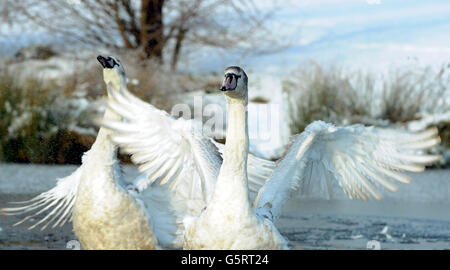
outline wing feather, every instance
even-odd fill
[[[401,172],[403,171],[418,172],[424,171],[426,165],[439,161],[440,156],[424,154],[423,150],[430,148],[440,142],[435,128],[416,133],[356,125],[344,127],[338,127],[320,121],[316,121],[309,125],[302,134],[298,135],[271,177],[261,189],[254,203],[257,213],[276,218],[280,214],[282,207],[296,189],[301,194],[311,194],[313,190],[319,189],[329,197],[332,196],[331,182],[337,183],[350,198],[357,198],[365,200],[373,198],[378,200],[382,199],[382,195],[376,187],[381,187],[394,193],[399,188],[393,183],[398,182],[407,184],[411,182],[411,178]]]
[[[43,230],[52,224],[52,228],[59,226],[63,226],[68,220],[72,218],[72,211],[76,198],[76,194],[82,171],[82,165],[77,170],[67,177],[59,179],[55,187],[48,191],[44,192],[30,200],[23,202],[17,202],[12,204],[22,204],[23,206],[18,207],[4,208],[0,210],[0,213],[4,215],[21,215],[30,213],[18,222],[13,225],[16,226],[25,222],[45,212],[50,209],[53,209],[41,219],[29,227],[29,229],[33,229],[46,222],[40,229]]]
[[[201,193],[212,194],[213,187],[221,164],[221,156],[215,147],[208,144],[203,137],[198,135],[195,124],[192,120],[175,119],[165,112],[157,109],[151,105],[140,100],[125,89],[118,91],[110,91],[107,102],[109,108],[123,117],[124,121],[115,121],[99,120],[98,122],[103,126],[114,131],[111,139],[121,147],[122,151],[131,154],[132,161],[138,165],[139,170],[149,176],[141,179],[134,185],[144,189],[155,181],[161,184],[168,183],[170,187],[182,187],[190,189],[194,189],[193,193]],[[207,190],[198,190],[206,187]]]

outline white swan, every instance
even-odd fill
[[[71,175],[58,181],[56,187],[26,202],[24,206],[20,207],[2,209],[2,214],[17,214],[32,213],[17,224],[21,223],[46,211],[50,211],[46,216],[31,227],[33,228],[47,222],[42,229],[54,222],[53,226],[62,225],[68,220],[72,218],[75,232],[84,249],[133,249],[180,248],[183,244],[183,225],[180,220],[186,215],[196,215],[205,207],[207,194],[211,191],[216,179],[217,173],[215,169],[220,167],[221,157],[211,142],[200,134],[191,133],[192,130],[174,129],[177,133],[165,134],[183,139],[178,146],[183,150],[196,148],[204,152],[205,158],[201,153],[187,152],[183,160],[183,168],[170,171],[180,177],[178,181],[172,182],[170,186],[155,184],[148,188],[153,182],[166,183],[164,175],[156,173],[148,177],[144,175],[139,176],[127,190],[116,158],[117,145],[110,140],[112,132],[105,128],[100,128],[97,138],[90,151],[85,153],[82,165]],[[108,95],[121,92],[127,93],[125,73],[119,61],[111,57],[106,58],[99,55],[98,59],[104,68],[103,72],[104,80],[108,87]],[[185,128],[189,121],[173,119],[166,113],[151,106],[151,112],[155,117],[151,127],[155,130],[164,129],[168,124]],[[270,173],[273,166],[271,162],[254,157],[252,167],[254,185],[256,190]],[[104,121],[110,120],[121,121],[121,117],[108,108],[103,118]],[[204,159],[204,172],[191,165],[194,159]],[[153,167],[166,166],[166,161],[154,160]],[[155,144],[158,148],[165,145]],[[208,174],[212,174],[209,178],[204,177]]]
[[[370,198],[381,199],[381,194],[373,185],[380,186],[391,191],[397,191],[395,181],[408,183],[411,179],[396,171],[403,170],[417,172],[424,170],[424,165],[437,161],[441,157],[417,154],[413,151],[425,149],[440,142],[435,129],[413,134],[357,125],[345,127],[338,127],[319,121],[310,124],[303,133],[297,136],[294,142],[269,179],[261,189],[252,206],[249,197],[247,173],[248,140],[247,119],[247,75],[240,67],[230,67],[225,72],[225,79],[222,88],[226,93],[228,104],[228,119],[227,138],[223,162],[214,191],[206,209],[197,217],[188,217],[184,219],[185,227],[184,249],[287,249],[287,242],[273,224],[280,214],[283,206],[295,189],[306,193],[310,190],[320,188],[326,192],[331,192],[328,187],[336,181],[351,198],[360,198],[366,200]],[[133,154],[134,160],[145,171],[152,172],[155,158],[164,154],[156,148],[153,140],[161,140],[165,146],[164,153],[171,152],[164,158],[171,164],[166,168],[160,168],[158,174],[167,175],[174,168],[178,169],[180,160],[186,152],[179,150],[177,139],[166,132],[172,127],[163,130],[152,131],[153,114],[150,106],[127,93],[117,93],[107,102],[111,107],[129,121],[129,123],[107,121],[106,125],[115,130],[114,140]],[[201,166],[202,162],[192,159],[194,166]]]
[[[392,191],[396,190],[392,180],[408,183],[410,178],[393,171],[399,169],[413,171],[423,171],[423,165],[439,160],[440,156],[412,155],[409,150],[427,148],[439,142],[435,129],[421,134],[396,133],[395,135],[372,127],[368,128],[362,126],[338,127],[322,122],[315,122],[309,125],[303,133],[295,139],[287,154],[281,161],[271,177],[261,189],[252,207],[248,198],[246,165],[248,151],[247,102],[247,75],[240,67],[231,67],[226,69],[224,82],[221,90],[226,93],[228,104],[228,125],[223,166],[220,171],[213,196],[206,210],[197,218],[186,220],[185,249],[288,249],[287,242],[273,224],[293,190],[300,185],[310,185],[312,181],[319,181],[322,177],[328,181],[336,179],[349,196],[364,199],[370,198],[381,199],[380,193],[374,188],[373,183],[384,187]]]
[[[68,219],[72,218],[74,230],[84,249],[158,249],[158,242],[152,231],[152,224],[149,216],[146,212],[142,202],[127,191],[124,182],[117,158],[117,147],[110,139],[111,131],[105,128],[100,128],[96,140],[89,151],[85,153],[82,159],[82,165],[71,175],[59,180],[56,187],[32,199],[24,207],[1,209],[4,214],[20,214],[40,210],[28,216],[17,224],[46,211],[51,210],[46,216],[31,227],[33,228],[48,220],[43,229],[57,219],[53,226],[63,225]],[[118,61],[112,58],[106,58],[99,56],[98,59],[104,67],[103,74],[109,93],[113,89],[119,89],[125,85],[124,72]],[[121,120],[120,116],[108,109],[104,113],[103,119]]]

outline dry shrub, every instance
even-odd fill
[[[76,121],[78,126],[82,126],[88,117],[82,112],[78,115],[71,110],[70,101],[76,101],[73,96],[78,85],[73,78],[69,78],[62,86],[59,82],[47,81],[43,82],[36,79],[18,80],[16,75],[4,71],[0,76],[0,161],[9,162],[34,163],[80,164],[82,154],[90,148],[95,139],[94,136],[79,133],[70,129]]]
[[[289,96],[290,125],[291,131],[295,134],[303,131],[308,124],[316,120],[321,120],[333,122],[338,124],[342,124],[344,118],[370,114],[369,108],[365,102],[360,96],[369,94],[365,87],[359,91],[353,87],[351,80],[356,79],[361,80],[362,78],[351,77],[343,73],[342,70],[335,67],[325,70],[317,64],[313,63],[306,68],[301,68],[294,72],[289,80],[283,81],[283,89]],[[365,83],[369,86],[370,81]]]
[[[344,125],[356,123],[384,126],[391,124],[399,124],[418,119],[423,112],[434,113],[440,113],[450,109],[450,105],[443,98],[448,92],[450,83],[448,74],[448,66],[443,66],[437,73],[430,68],[410,70],[399,69],[389,73],[388,77],[377,77],[372,74],[366,74],[355,72],[346,74],[343,69],[334,66],[326,69],[317,64],[313,63],[305,67],[301,68],[294,72],[291,77],[283,82],[283,89],[289,96],[291,129],[293,133],[302,132],[309,123],[316,120],[322,120]]]
[[[381,99],[381,109],[379,117],[383,119],[387,119],[393,123],[405,122],[420,119],[422,112],[431,113],[436,113],[443,112],[450,109],[450,104],[445,104],[442,99],[445,95],[449,93],[450,79],[448,75],[448,66],[444,65],[437,72],[432,70],[430,67],[422,69],[408,70],[399,70],[391,72],[391,77],[385,79],[383,83],[383,89]]]
[[[50,89],[43,87],[39,81],[33,80],[28,80],[23,84],[19,85],[14,82],[14,77],[4,72],[0,77],[0,115],[1,119],[0,124],[0,159],[4,161],[18,161],[26,159],[32,162],[40,162],[48,155],[48,145],[45,144],[45,137],[52,134],[57,130],[58,126],[49,110],[56,97]]]

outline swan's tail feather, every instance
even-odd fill
[[[82,172],[82,167],[79,167],[76,171],[69,176],[59,179],[55,187],[29,200],[20,202],[12,202],[9,204],[21,205],[23,206],[4,208],[0,209],[0,214],[7,216],[20,215],[28,214],[24,218],[14,224],[13,226],[17,226],[31,220],[35,217],[48,211],[50,211],[41,219],[37,221],[28,228],[30,230],[42,225],[41,230],[44,230],[53,223],[52,228],[59,226],[62,227],[72,216],[72,210],[76,199],[76,195]]]

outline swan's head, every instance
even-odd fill
[[[105,84],[111,83],[113,88],[118,90],[122,86],[126,85],[126,79],[125,72],[119,60],[115,58],[110,56],[106,57],[99,55],[97,58],[98,62],[99,61],[103,68],[103,75]]]
[[[222,91],[228,96],[232,98],[243,99],[247,99],[248,83],[248,78],[244,70],[237,66],[232,66],[227,68],[226,67],[223,84],[220,89]]]

